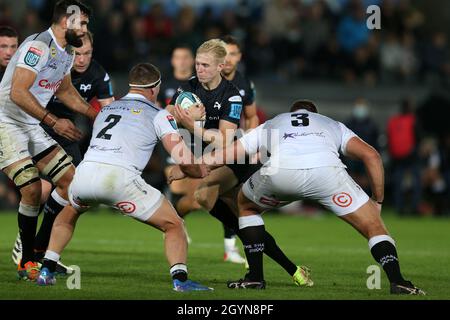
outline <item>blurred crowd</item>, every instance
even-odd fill
[[[251,0],[219,1],[214,5],[199,5],[203,1],[196,1],[196,6],[180,5],[183,1],[109,0],[85,1],[95,9],[89,27],[94,34],[94,56],[108,72],[127,72],[134,63],[151,60],[165,72],[170,70],[170,58],[173,47],[181,44],[190,46],[194,50],[205,40],[231,34],[243,43],[243,69],[250,77],[267,78],[276,81],[288,81],[293,79],[320,80],[353,83],[364,83],[369,86],[380,84],[439,84],[445,88],[449,84],[450,74],[449,49],[447,35],[440,30],[425,32],[423,26],[428,17],[407,0]],[[450,108],[449,99],[431,95],[418,106],[409,98],[399,102],[399,112],[389,119],[385,130],[381,130],[372,118],[370,103],[363,98],[356,99],[352,113],[344,123],[382,154],[386,171],[386,201],[400,213],[436,214],[450,214],[450,135],[444,114]],[[54,2],[50,0],[27,0],[28,7],[19,21],[13,18],[11,6],[0,4],[0,25],[12,25],[19,31],[21,41],[27,36],[48,27]],[[16,209],[19,197],[5,175],[0,174],[0,209]],[[370,185],[361,162],[346,161],[352,177],[365,189],[369,191]],[[381,7],[381,30],[368,30],[366,8],[373,3]],[[166,183],[164,177],[155,173],[162,171],[160,158],[148,165],[146,173],[153,185]]]
[[[194,49],[205,40],[231,34],[238,38],[244,45],[244,64],[249,75],[283,80],[298,79],[332,79],[349,82],[363,82],[370,86],[379,83],[425,83],[436,81],[447,83],[450,75],[449,48],[447,34],[441,30],[424,31],[423,24],[432,19],[413,6],[411,0],[258,0],[198,1],[92,0],[88,1],[94,9],[94,16],[91,20],[90,28],[96,36],[95,47],[95,56],[109,72],[126,71],[136,62],[150,60],[161,66],[169,66],[169,55],[174,44],[185,43]],[[28,0],[28,9],[21,17],[21,21],[14,21],[11,16],[11,8],[5,5],[0,10],[0,24],[8,23],[16,26],[23,37],[47,26],[50,18],[54,1]],[[381,8],[380,30],[368,30],[366,22],[370,14],[366,13],[367,6],[375,4]]]

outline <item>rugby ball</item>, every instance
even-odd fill
[[[186,109],[190,108],[192,105],[196,104],[200,104],[202,103],[199,97],[193,93],[185,91],[181,93],[180,93],[175,102],[178,106],[179,104],[181,108]]]

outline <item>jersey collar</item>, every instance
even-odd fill
[[[51,26],[48,30],[48,31],[50,34],[53,40],[53,41],[57,47],[60,51],[65,51],[65,49],[60,46],[56,40],[56,37],[55,37],[53,32],[51,28]]]
[[[140,99],[147,100],[143,95],[135,93],[129,93],[123,98],[129,98]]]

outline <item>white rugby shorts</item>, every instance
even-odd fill
[[[278,208],[297,200],[308,199],[317,201],[325,207],[339,216],[354,212],[368,201],[369,197],[355,181],[350,177],[345,168],[337,167],[318,167],[320,168],[300,169],[286,169],[278,168],[276,173],[269,175],[263,175],[260,170],[254,174],[243,185],[242,190],[245,196],[250,200],[265,209]]]
[[[120,210],[122,214],[136,219],[142,221],[147,221],[162,204],[164,198],[160,191],[147,184],[138,174],[119,166],[95,162],[83,161],[76,169],[74,177],[69,187],[69,200],[73,207],[79,212],[84,212],[92,206],[103,204]]]
[[[0,122],[0,169],[3,169],[11,164],[29,157],[35,156],[49,148],[57,143],[52,137],[45,132],[40,125],[33,125],[17,123],[12,123]]]

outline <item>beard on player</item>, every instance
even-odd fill
[[[70,45],[76,48],[79,48],[83,46],[83,43],[82,39],[84,35],[85,34],[79,35],[77,35],[75,31],[72,29],[68,29],[65,35],[65,39],[69,45]]]

